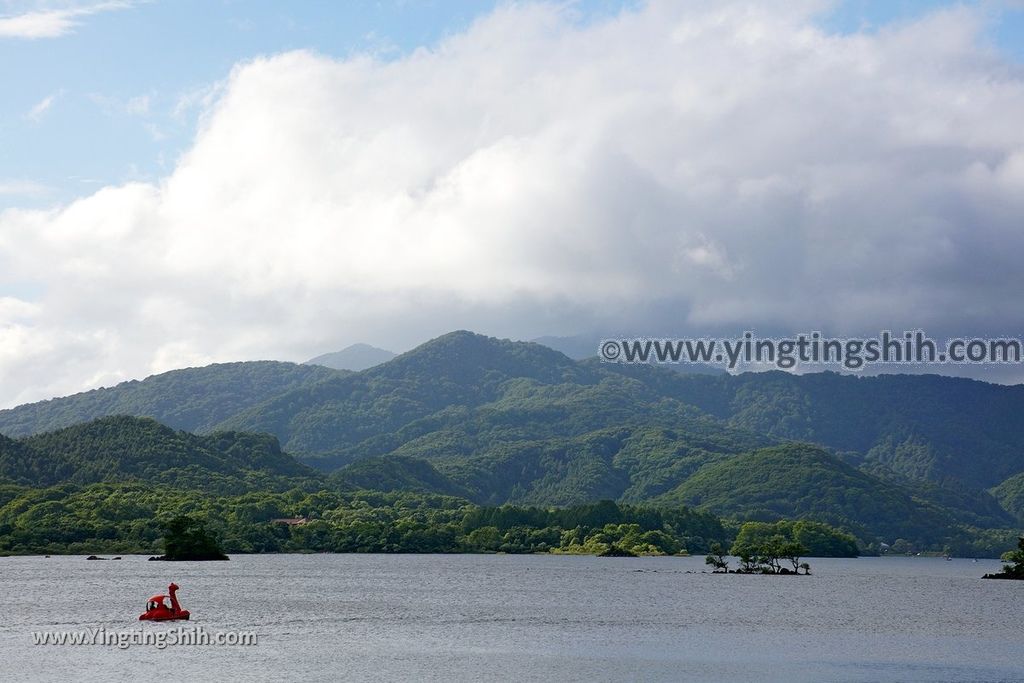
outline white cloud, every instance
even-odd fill
[[[52,107],[55,101],[63,95],[62,89],[45,97],[37,103],[25,114],[25,118],[33,122],[39,122],[42,118]]]
[[[457,327],[522,337],[594,329],[635,333],[813,329],[835,334],[922,327],[933,334],[1020,330],[1024,305],[1013,293],[1024,289],[1022,213],[1024,206],[1024,79],[985,47],[979,14],[961,7],[874,34],[832,35],[818,29],[809,6],[663,2],[601,22],[579,25],[563,9],[532,5],[504,7],[437,47],[391,61],[293,52],[239,64],[209,101],[195,143],[163,181],[109,187],[59,210],[0,212],[0,278],[39,283],[33,316],[0,324],[0,405],[196,362],[264,357],[301,359],[357,340],[397,349]]]
[[[32,39],[60,37],[73,32],[83,18],[102,12],[129,8],[135,3],[112,1],[58,9],[33,11],[15,15],[0,16],[0,38],[9,38]]]

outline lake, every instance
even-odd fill
[[[999,568],[1000,562],[919,558],[812,559],[810,577],[719,575],[704,573],[703,558],[604,558],[565,556],[439,555],[239,555],[220,563],[155,563],[138,556],[103,563],[78,557],[0,558],[0,680],[284,680],[454,680],[879,681],[1024,681],[1024,582],[979,580],[981,575]],[[33,645],[31,632],[104,628],[109,632],[129,629],[172,630],[181,625],[213,631],[256,631],[259,643],[246,647],[136,645],[126,649],[101,645]],[[171,580],[179,584],[181,605],[192,612],[192,621],[157,624],[135,621],[149,595],[163,592]]]

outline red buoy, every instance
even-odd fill
[[[171,583],[168,588],[170,604],[165,603],[168,596],[162,595],[155,595],[148,599],[146,606],[146,611],[139,616],[139,620],[152,620],[156,621],[173,620],[188,620],[190,616],[189,610],[182,610],[176,597],[176,593],[179,587],[175,584]]]

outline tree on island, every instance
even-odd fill
[[[805,574],[810,574],[809,564],[801,561],[801,556],[808,551],[801,543],[790,540],[780,535],[775,535],[765,539],[757,539],[741,532],[729,553],[740,558],[741,567],[735,573],[788,574],[800,574],[803,568]],[[782,565],[783,561],[789,561],[793,567],[792,571]]]
[[[728,562],[725,558],[723,549],[720,543],[716,542],[710,547],[710,552],[705,559],[706,564],[713,566],[713,572],[728,572]]]
[[[215,537],[207,528],[205,522],[187,515],[180,515],[163,524],[165,555],[149,559],[154,560],[177,561],[201,561],[224,560],[230,559],[222,552]]]
[[[801,563],[801,556],[808,551],[803,545],[797,542],[787,541],[782,543],[779,549],[780,556],[787,560],[792,564],[793,572],[799,574],[801,568],[806,567],[809,571],[809,565],[805,562]]]
[[[1001,579],[1024,580],[1024,536],[1018,539],[1018,549],[1007,553],[1003,556],[1003,560],[1013,564],[1004,564],[1002,572],[994,574],[987,574],[982,577],[986,579]]]

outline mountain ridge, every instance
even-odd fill
[[[995,528],[1024,522],[1024,427],[1014,417],[1024,406],[1024,388],[924,375],[851,376],[825,372],[806,375],[771,372],[730,376],[683,375],[660,367],[607,364],[594,358],[578,361],[541,344],[497,339],[460,330],[435,338],[383,364],[353,374],[291,364],[219,366],[163,374],[196,382],[149,384],[150,400],[168,415],[189,417],[204,432],[271,433],[282,450],[344,483],[346,470],[354,484],[458,495],[482,504],[567,505],[609,498],[625,503],[680,499],[713,476],[742,484],[729,462],[754,463],[768,480],[779,460],[750,458],[751,452],[803,443],[819,454],[795,470],[820,471],[828,485],[893,502],[894,517],[933,511],[929,525]],[[16,452],[21,442],[0,440],[0,454]],[[253,383],[264,390],[231,397]],[[782,505],[789,493],[781,488],[773,493]],[[57,416],[78,415],[73,404]],[[218,410],[196,420],[208,405]],[[734,502],[724,507],[753,511]],[[62,408],[61,398],[48,407]]]
[[[102,417],[123,414],[153,418],[171,427],[196,432],[210,431],[217,423],[247,407],[286,390],[314,383],[338,375],[339,371],[321,367],[274,361],[243,361],[174,370],[150,376],[142,380],[129,380],[116,385],[0,410],[0,434],[15,437],[50,431]]]

